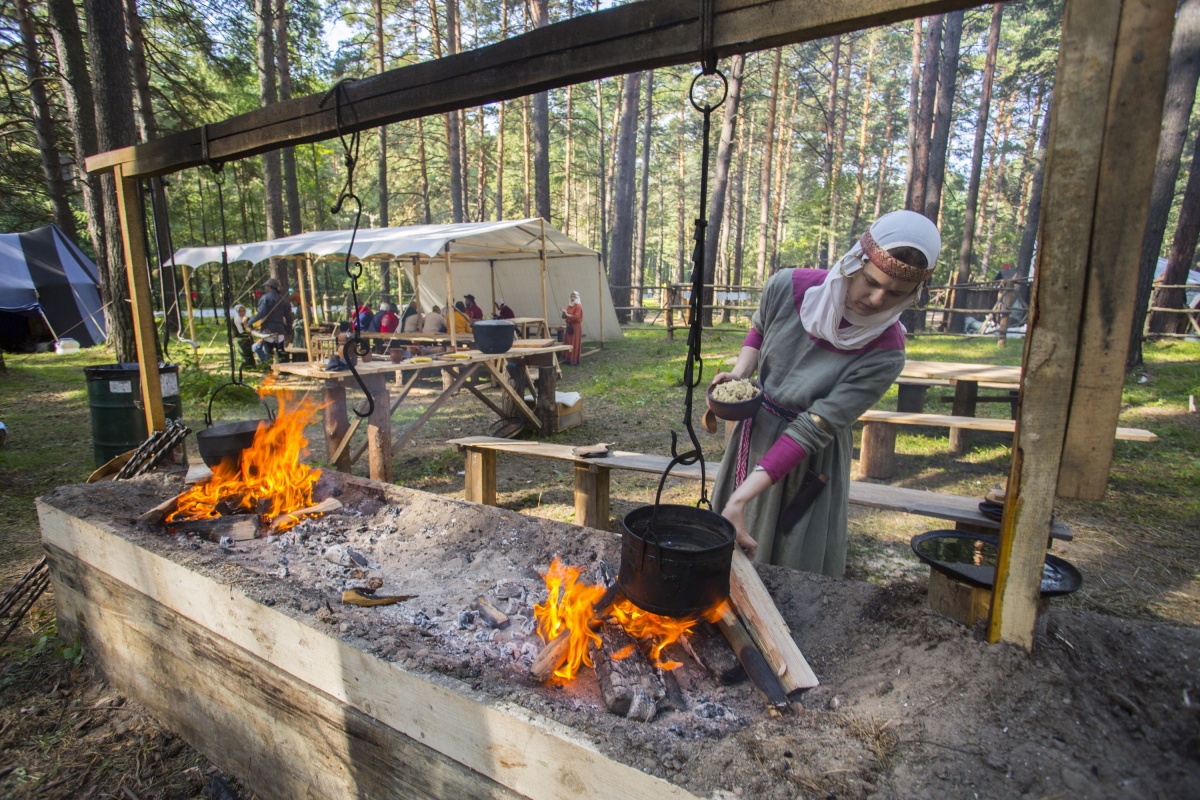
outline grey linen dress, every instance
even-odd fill
[[[826,271],[795,269],[780,271],[767,282],[760,306],[753,318],[753,328],[761,337],[758,377],[768,398],[776,405],[800,413],[791,422],[763,407],[757,413],[750,431],[748,466],[750,470],[781,436],[791,436],[809,455],[782,479],[746,504],[746,529],[758,543],[755,560],[838,577],[844,575],[847,547],[848,492],[853,451],[852,425],[861,414],[875,404],[899,375],[905,363],[903,330],[897,322],[870,343],[856,350],[842,350],[806,332],[798,312],[805,292],[823,281]],[[829,477],[828,484],[798,523],[787,531],[777,531],[777,522],[809,468]],[[748,420],[738,423],[722,461],[713,495],[714,509],[721,510],[735,489],[738,451]],[[805,412],[810,412],[825,421],[832,434]]]

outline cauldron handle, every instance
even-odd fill
[[[242,386],[249,389],[254,390],[242,381],[239,369],[239,374],[238,379],[229,381],[223,384],[213,391],[208,402],[204,418],[206,428],[211,428],[213,424],[212,410],[213,404],[217,395],[224,390],[232,386]],[[260,398],[266,412],[268,421],[274,421],[274,414],[264,398]]]

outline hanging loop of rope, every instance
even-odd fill
[[[359,133],[356,129],[347,136],[343,128],[343,101],[349,102],[346,91],[349,78],[337,82],[320,102],[322,106],[332,95],[335,105],[335,122],[338,136],[343,148],[346,171],[346,181],[331,212],[339,214],[347,201],[353,201],[355,205],[354,221],[343,267],[350,283],[351,307],[351,336],[343,346],[341,357],[350,370],[366,399],[367,408],[365,412],[356,407],[352,410],[361,419],[373,415],[375,408],[374,398],[356,367],[357,357],[366,356],[371,350],[371,343],[362,337],[361,326],[358,322],[358,311],[360,307],[358,295],[358,282],[363,273],[363,262],[353,259],[353,248],[362,217],[362,201],[353,191],[354,171],[358,160],[359,148]]]
[[[690,451],[679,453],[679,434],[671,430],[671,460],[661,476],[656,496],[655,507],[659,505],[667,476],[676,465],[688,466],[699,462],[701,473],[699,506],[712,506],[707,493],[706,470],[701,444],[693,423],[694,390],[700,385],[703,375],[703,362],[701,351],[703,301],[705,285],[705,241],[707,225],[708,188],[712,113],[724,103],[728,89],[727,77],[715,68],[715,60],[710,73],[706,68],[693,79],[689,92],[689,101],[703,116],[699,212],[695,222],[691,295],[689,300],[688,337],[688,349],[683,378],[685,397],[683,422],[692,446]],[[708,93],[716,96],[715,103],[711,98],[701,102],[696,95],[700,79],[707,75],[715,75],[719,80],[719,92],[710,87]],[[710,0],[705,0],[706,5],[711,6]],[[711,7],[707,16],[711,20]]]

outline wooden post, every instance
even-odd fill
[[[898,383],[897,411],[912,413],[923,413],[928,386],[911,383]]]
[[[896,425],[889,423],[864,421],[862,431],[859,469],[860,477],[883,480],[893,478],[895,471],[895,453]]]
[[[420,260],[419,256],[413,256],[414,294],[415,306],[418,313],[418,320],[421,311],[420,286]],[[420,331],[420,326],[417,330]]]
[[[451,274],[450,242],[445,243],[445,268],[446,300],[445,317],[447,321],[447,326],[449,330],[452,350],[457,350],[456,326],[454,318],[453,293]]]
[[[1160,117],[1174,4],[1111,0],[1067,0],[1056,80],[1035,281],[1023,357],[1023,385],[1007,491],[988,638],[1032,648],[1045,552],[1045,537],[1052,513],[1073,393],[1081,404],[1089,400],[1074,387],[1091,257],[1101,245],[1118,244],[1116,251],[1104,255],[1104,263],[1114,265],[1129,252],[1137,252],[1144,222],[1139,220],[1127,250],[1119,235],[1101,230],[1105,227],[1121,228],[1140,213],[1144,218],[1149,189],[1142,193],[1141,170],[1154,170],[1155,146],[1131,151],[1131,144],[1142,140],[1130,128]],[[1075,424],[1098,426],[1094,415],[1080,406]],[[1156,107],[1134,115],[1129,108],[1144,108],[1143,100]],[[1113,326],[1111,309],[1099,325]],[[1127,327],[1111,336],[1127,337]]]
[[[349,425],[345,383],[336,379],[327,379],[323,387],[324,419],[324,427],[326,438],[327,453],[334,453],[338,445],[349,432]],[[350,447],[343,447],[339,456],[332,464],[337,471],[351,472]]]
[[[491,292],[489,311],[485,318],[490,318],[491,314],[495,313],[496,303],[495,272],[495,259],[489,259],[490,287],[490,294]]]
[[[1137,271],[1127,267],[1138,259],[1146,223],[1159,139],[1159,125],[1137,125],[1135,120],[1161,120],[1170,47],[1175,17],[1173,2],[1137,3],[1125,0],[1116,47],[1086,284],[1084,288],[1081,326],[1062,461],[1058,475],[1058,496],[1099,501],[1106,491],[1114,445],[1113,431],[1117,428],[1137,283]]]
[[[144,244],[145,240],[144,221],[139,203],[137,179],[125,177],[122,164],[116,164],[112,170],[116,188],[118,212],[121,223],[121,235],[126,264],[126,274],[129,285],[137,355],[140,368],[141,392],[148,435],[166,428],[155,341],[155,323]]]
[[[604,335],[604,318],[603,307],[604,303],[603,280],[603,269],[599,254],[597,254],[597,290],[599,325],[599,334],[600,346],[603,347]]]
[[[541,289],[543,320],[548,323],[548,314],[546,290],[546,274],[547,270],[546,253],[545,228],[545,219],[539,219],[541,231],[541,248],[539,252],[540,264]]]
[[[608,530],[610,511],[610,469],[599,465],[576,462],[574,470],[575,524],[582,526],[604,530]]]
[[[368,473],[371,479],[390,484],[393,480],[392,459],[392,437],[389,394],[386,374],[373,374],[362,376],[373,400],[373,409],[367,421]]]
[[[311,303],[311,317],[314,322],[318,321],[318,304],[313,265],[313,259],[309,256],[305,256],[305,265],[309,289],[309,296]],[[324,319],[327,323],[328,318]],[[309,332],[306,331],[306,337]]]
[[[537,388],[537,395],[535,412],[541,421],[542,432],[545,436],[558,432],[558,424],[556,394],[557,369],[552,365],[538,367]]]
[[[465,499],[470,502],[494,506],[497,501],[496,454],[495,450],[467,448],[465,452]]]
[[[959,380],[954,382],[954,399],[952,407],[952,415],[957,416],[972,417],[976,415],[978,391],[978,382]],[[951,427],[949,435],[951,452],[961,455],[969,450],[971,439],[971,430],[963,428]]]
[[[183,278],[186,310],[188,317],[188,321],[189,339],[195,344],[197,342],[195,331],[194,310],[192,302],[189,268],[187,265],[182,265],[181,270]]]

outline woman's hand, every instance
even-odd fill
[[[710,385],[710,388],[719,384],[730,381],[740,380],[740,377],[733,372],[721,372],[715,375]]]
[[[757,548],[757,543],[747,532],[745,527],[744,504],[730,501],[722,511],[722,516],[733,524],[735,529],[735,541],[744,550],[748,557],[753,557]]]

